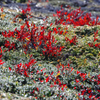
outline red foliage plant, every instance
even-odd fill
[[[94,31],[94,38],[93,43],[89,43],[87,44],[91,47],[96,47],[100,49],[100,43],[95,43],[98,39],[97,40],[98,33],[98,29],[95,33]]]
[[[71,45],[72,44],[76,45],[77,39],[75,35],[72,39],[70,39],[67,37],[65,37],[66,42],[69,41]]]
[[[76,9],[69,12],[67,11],[65,11],[62,9],[58,11],[57,10],[57,14],[53,14],[54,18],[55,16],[56,18],[55,24],[61,24],[65,25],[70,24],[68,25],[73,24],[75,26],[80,26],[87,25],[91,26],[96,25],[100,25],[100,21],[97,19],[99,18],[97,15],[96,20],[92,18],[90,17],[92,17],[91,14],[92,13],[83,13],[85,12],[81,10],[81,8],[77,9]]]
[[[29,73],[31,66],[35,64],[36,62],[36,60],[35,59],[31,59],[28,63],[24,64],[21,63],[16,65],[14,70],[15,70],[16,73],[23,75],[26,77],[29,77]],[[9,70],[10,70],[10,69],[9,68]]]

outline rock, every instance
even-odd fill
[[[63,7],[66,8],[66,6],[70,5],[71,7],[72,5],[74,10],[76,7],[82,7],[80,8],[86,12],[91,12],[91,13],[93,16],[94,17],[100,14],[98,13],[100,10],[100,2],[99,4],[100,0],[92,0],[92,2],[89,1],[91,0],[74,0],[76,1],[70,0],[60,0],[65,2],[60,3],[63,4]],[[39,2],[31,3],[29,4],[31,8],[32,13],[33,12],[40,13],[38,12],[48,14],[55,13],[57,13],[55,12],[61,9],[60,6],[55,6],[54,4],[54,7],[51,3],[51,0],[48,4],[48,2]],[[2,2],[3,0],[2,1],[0,0],[0,6],[2,6],[3,8],[3,6],[13,10],[17,10],[18,12],[22,10],[22,9],[26,9],[27,8],[27,4],[23,3],[16,3],[10,2],[13,0],[5,0],[6,4],[3,4]],[[54,1],[58,3],[57,0]],[[69,10],[71,9],[67,9],[67,11]]]
[[[48,3],[40,3],[42,2],[38,3],[34,6],[39,7],[43,7],[48,5]]]
[[[92,0],[95,2],[100,3],[100,0]]]
[[[75,0],[73,3],[74,6],[77,7],[84,7],[88,5],[89,4],[85,1]]]
[[[12,3],[12,1],[10,0],[5,0],[5,3],[9,4],[7,3]]]
[[[100,7],[92,7],[88,10],[90,11],[94,11],[99,12],[100,11]]]
[[[48,4],[45,8],[50,11],[54,11],[55,9],[52,5]]]
[[[0,4],[1,7],[3,5],[1,1]]]

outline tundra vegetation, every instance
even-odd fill
[[[42,20],[42,24],[39,22],[35,23],[34,19],[32,16],[31,10],[29,5],[27,5],[27,8],[18,13],[11,14],[6,12],[5,8],[1,8],[0,15],[0,89],[4,92],[9,93],[16,94],[23,97],[27,97],[32,100],[48,100],[46,99],[55,100],[67,100],[67,99],[71,100],[75,99],[76,100],[100,100],[100,21],[98,15],[95,20],[92,18],[91,13],[84,13],[80,8],[73,10],[69,7],[70,11],[64,10],[63,7],[56,13],[51,16],[49,16]],[[9,100],[15,99],[15,97],[8,95]]]

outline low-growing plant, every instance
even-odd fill
[[[79,34],[79,31],[77,34],[73,31],[69,29],[74,29],[78,26],[80,26],[84,27],[84,25],[92,26],[95,25],[99,25],[100,23],[97,16],[96,20],[92,19],[90,13],[86,13],[84,16],[83,10],[82,12],[80,8],[72,11],[69,13],[62,8],[57,12],[58,13],[53,15],[54,17],[55,23],[46,21],[49,19],[44,19],[45,23],[42,25],[37,25],[29,22],[29,21],[31,17],[31,10],[29,4],[28,7],[19,14],[14,17],[14,20],[17,21],[17,19],[21,18],[24,22],[20,27],[20,29],[15,28],[13,31],[9,30],[2,31],[0,39],[0,81],[0,86],[3,91],[9,92],[20,95],[20,96],[31,97],[31,99],[52,99],[50,100],[57,99],[63,99],[63,100],[76,98],[74,99],[83,100],[90,99],[90,100],[94,99],[99,100],[100,98],[100,68],[97,66],[100,66],[99,55],[100,55],[99,48],[100,50],[100,45],[98,36],[100,35],[97,29],[95,32],[91,33],[92,30],[87,31],[87,30],[83,31],[85,36],[81,36],[84,34]],[[87,39],[91,38],[89,37],[92,37],[91,41]],[[5,16],[1,15],[2,19]],[[26,16],[23,18],[24,14]],[[80,41],[84,43],[79,43]],[[86,35],[89,34],[91,35]],[[2,12],[3,13],[3,9]]]

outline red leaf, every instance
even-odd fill
[[[77,71],[77,74],[80,74],[80,71]]]
[[[80,73],[80,75],[83,79],[84,77],[85,79],[86,73]]]
[[[39,46],[42,44],[42,41],[40,41]]]
[[[92,91],[93,90],[88,90],[89,95]]]
[[[55,86],[51,84],[50,86],[51,88]]]
[[[0,54],[0,59],[2,56],[2,54]]]
[[[10,72],[11,70],[11,68],[9,67]]]
[[[36,88],[39,93],[39,88],[37,86]]]
[[[59,51],[62,51],[62,47],[60,45]]]
[[[87,79],[85,78],[82,80],[85,81]]]
[[[96,76],[98,77],[98,80],[100,80],[100,74]]]
[[[70,64],[68,62],[68,67],[70,67]]]
[[[1,12],[3,12],[3,8],[1,8]]]
[[[76,89],[76,87],[73,88]]]
[[[93,97],[91,96],[93,95],[89,95],[89,98]]]
[[[79,79],[75,79],[75,80],[78,84],[79,80]]]
[[[25,14],[25,10],[22,10],[22,14],[24,15]]]
[[[2,50],[0,46],[0,59],[2,56]]]
[[[99,92],[100,92],[100,90],[96,90]]]
[[[30,27],[29,22],[27,20],[25,21],[28,28]]]
[[[29,77],[26,71],[24,71],[24,75],[27,77]]]
[[[27,4],[27,8],[26,11],[30,12],[31,10],[30,6],[31,5]]]
[[[1,58],[0,60],[0,65],[1,65],[5,62],[2,62]]]
[[[53,75],[54,72],[52,71],[51,75]]]
[[[50,25],[51,27],[53,23],[51,23]]]
[[[0,46],[0,50],[1,52],[0,53],[2,53],[2,50]]]
[[[53,17],[57,17],[57,14],[53,14]]]
[[[58,33],[57,28],[54,28],[53,31],[54,32],[57,34]]]
[[[39,77],[39,81],[42,83],[43,83],[43,79],[42,81]]]
[[[41,72],[47,68],[44,68],[40,70]]]
[[[46,2],[49,2],[49,0],[46,0]]]
[[[34,93],[36,91],[34,90],[31,92]]]
[[[99,39],[94,38],[94,42],[98,40]]]
[[[74,71],[73,70],[73,67],[72,67],[70,72]]]
[[[81,95],[85,95],[84,94],[86,91],[87,90],[82,90],[81,93]]]
[[[89,43],[87,44],[91,47],[93,47],[93,43]]]
[[[61,88],[63,92],[64,88],[64,87]]]
[[[37,71],[37,74],[40,73],[38,69]]]
[[[49,77],[47,77],[46,80],[47,83],[49,81]]]

